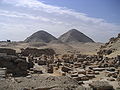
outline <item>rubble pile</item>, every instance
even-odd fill
[[[97,53],[100,55],[109,55],[116,51],[117,51],[118,48],[120,44],[119,45],[120,39],[120,32],[117,37],[114,37],[110,38],[109,42],[106,43],[100,47],[100,49]],[[117,44],[117,48],[116,46]],[[116,47],[116,48],[115,49],[115,47]]]
[[[91,84],[90,85],[93,89],[94,90],[114,90],[112,84],[111,86],[108,82],[102,81],[96,81]]]
[[[88,55],[76,54],[72,54],[56,55],[50,55],[52,56],[46,55],[45,54],[38,57],[32,57],[37,59],[33,59],[33,63],[34,62],[39,65],[38,66],[42,67],[42,69],[41,69],[43,73],[42,74],[46,73],[50,73],[52,74],[56,73],[56,70],[58,74],[63,76],[67,76],[75,80],[80,84],[78,85],[83,85],[85,84],[84,81],[88,81],[96,78],[97,75],[100,75],[101,72],[105,72],[106,73],[106,77],[108,77],[107,81],[112,81],[119,80],[119,75],[120,69],[119,71],[120,63],[120,58],[119,54],[118,56],[114,58],[110,58],[97,55]],[[112,89],[113,88],[109,89],[112,90]]]
[[[25,56],[30,56],[28,55],[37,56],[41,56],[42,54],[49,55],[54,55],[55,53],[55,51],[54,50],[49,48],[43,49],[29,48],[25,48],[27,49],[22,49],[21,52],[22,55]]]
[[[12,49],[6,48],[0,48],[0,53],[4,53],[8,55],[15,55],[16,53],[16,51]]]
[[[106,77],[108,77],[107,81],[114,81],[119,80],[119,75],[120,69],[119,71],[120,63],[120,58],[119,54],[118,56],[114,58],[110,58],[97,55],[88,55],[76,54],[72,55],[74,54],[69,55],[71,54],[67,54],[60,56],[55,56],[55,54],[52,58],[49,56],[44,55],[44,59],[43,57],[39,57],[38,62],[38,66],[39,65],[41,66],[42,65],[46,67],[47,69],[46,68],[46,73],[53,73],[53,75],[56,71],[56,70],[58,71],[60,75],[65,76],[67,76],[77,81],[79,85],[83,85],[85,84],[84,81],[88,81],[96,78],[97,75],[100,75],[101,72],[105,72],[106,73]],[[101,85],[100,87],[99,85],[100,89],[97,87],[94,87],[95,88],[98,88],[94,90],[114,90],[112,86],[107,84],[106,82],[104,87],[103,86],[104,84],[104,82],[102,86]],[[93,85],[88,85],[91,87],[92,87],[93,89]],[[51,63],[48,61],[51,60]],[[104,89],[102,89],[100,88],[103,87]],[[42,63],[40,64],[39,64],[40,62]],[[109,87],[111,89],[108,89]],[[44,64],[43,62],[44,60]],[[104,88],[108,88],[106,89]]]
[[[26,60],[16,57],[18,56],[7,55],[5,56],[0,56],[0,67],[3,68],[7,68],[6,71],[9,75],[10,73],[14,76],[23,76],[27,75],[28,72],[27,71],[29,63],[27,62],[26,61]]]
[[[15,55],[0,55],[0,67],[2,68],[6,68],[6,73],[12,73],[13,76],[21,76],[30,75],[26,77],[26,78],[30,79],[32,75],[36,74],[39,75],[43,74],[41,75],[63,76],[68,77],[75,81],[78,85],[82,86],[86,85],[86,82],[89,81],[95,80],[97,76],[104,72],[107,81],[100,81],[101,78],[100,77],[99,81],[95,81],[91,83],[88,84],[89,87],[87,87],[91,90],[114,90],[112,85],[111,85],[107,82],[112,81],[120,81],[120,55],[119,55],[114,58],[110,58],[100,55],[91,55],[73,54],[69,54],[59,55],[55,54],[54,50],[50,49],[42,49],[26,48],[21,51],[20,55],[17,56],[17,54]],[[52,81],[56,81],[55,80],[53,77],[52,80]],[[0,74],[2,77],[3,72]],[[50,79],[51,79],[51,78],[47,78]],[[50,89],[45,89],[48,90]],[[0,70],[2,70],[1,68]],[[65,81],[64,83],[66,83]],[[78,88],[77,86],[76,88]],[[80,88],[82,88],[81,86]]]

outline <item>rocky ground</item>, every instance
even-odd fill
[[[36,42],[38,43],[12,42],[0,42],[0,90],[120,90],[120,60],[119,45],[120,37],[118,34],[118,37],[111,39],[108,43],[104,44],[100,43],[76,43],[72,42],[68,43],[64,43],[56,41],[48,43]]]
[[[62,76],[57,76],[43,75],[45,74],[41,75],[39,75],[35,74],[37,75],[32,75],[25,77],[14,78],[10,78],[5,80],[1,80],[0,83],[0,90],[75,90],[78,86],[78,85],[77,81],[74,80],[68,77]]]
[[[108,57],[115,57],[116,55],[120,55],[120,35],[119,33],[117,37],[113,37],[109,40],[110,41],[106,43],[101,46],[100,49],[99,53],[107,56]]]

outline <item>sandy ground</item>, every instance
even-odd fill
[[[34,43],[22,43],[18,42],[10,43],[0,42],[0,48],[10,48],[14,49],[19,53],[21,48],[25,48],[29,47],[36,48],[41,48],[39,49],[46,48],[51,48],[55,50],[57,52],[55,53],[61,54],[70,53],[68,52],[75,53],[90,54],[96,54],[96,53],[101,45],[103,44],[101,43],[68,43],[70,44],[62,43],[51,43],[43,45],[42,46],[40,42],[40,46],[38,42],[36,46],[34,45],[32,44]],[[37,46],[38,44],[38,47]]]

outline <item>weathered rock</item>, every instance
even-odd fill
[[[16,51],[12,49],[6,48],[0,48],[0,53],[6,53],[8,55],[15,55],[16,53]]]
[[[120,82],[120,76],[118,74],[117,80]]]
[[[105,70],[105,68],[93,68],[94,71],[101,71]]]
[[[95,75],[93,74],[87,74],[86,76],[90,79],[95,78]]]
[[[28,62],[26,62],[26,60],[18,58],[17,56],[5,55],[7,56],[0,56],[0,67],[4,67],[7,68],[6,72],[7,74],[12,73],[14,77],[15,76],[27,75],[28,71],[27,73],[28,66]]]
[[[78,83],[79,85],[84,84],[83,81],[79,81]]]
[[[39,60],[38,63],[38,65],[46,65],[47,62],[42,60]]]
[[[64,66],[60,69],[64,72],[67,72],[71,70],[72,69],[66,66]]]
[[[6,76],[6,68],[0,68],[0,78],[5,78]]]
[[[115,79],[113,78],[109,78],[106,80],[111,81],[115,81]]]
[[[78,73],[73,73],[75,74],[71,74],[71,77],[78,77]]]
[[[89,85],[94,89],[92,90],[114,90],[112,84],[111,86],[108,82],[104,81],[92,81],[94,82]]]
[[[105,75],[108,77],[118,78],[117,77],[117,73],[115,72],[109,72]]]
[[[75,65],[73,66],[77,67],[80,67],[81,65],[82,64],[77,62],[73,64]]]
[[[32,90],[28,88],[27,88],[23,88],[23,90]]]
[[[37,88],[33,89],[35,90],[50,90],[52,88],[50,87],[39,87]]]
[[[94,90],[92,88],[88,87],[79,86],[79,88],[78,86],[76,90]]]
[[[34,67],[34,63],[32,62],[28,62],[28,69],[29,69]]]
[[[30,75],[25,77],[29,79],[33,77]]]
[[[47,70],[48,73],[53,73],[53,67],[54,66],[50,65]]]
[[[85,81],[90,79],[86,76],[87,75],[82,74],[80,74],[77,76],[81,79],[79,80]]]
[[[97,75],[99,74],[99,71],[95,71],[94,74]]]
[[[82,80],[81,79],[80,77],[71,77],[74,79],[78,81]]]
[[[55,51],[54,50],[49,48],[43,49],[29,48],[25,48],[27,49],[23,49],[21,52],[22,55],[25,56],[30,56],[28,55],[36,56],[40,56],[44,54],[45,55],[54,55],[55,53]]]
[[[86,74],[86,73],[85,69],[81,69],[77,68],[76,71],[77,69],[78,74]]]
[[[108,68],[107,71],[111,71],[114,72],[115,70],[115,68],[111,67],[113,68]]]
[[[33,70],[35,74],[43,74],[42,70],[34,69]]]

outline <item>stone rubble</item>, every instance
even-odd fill
[[[92,80],[96,78],[96,76],[100,75],[101,72],[105,72],[105,74],[108,79],[105,81],[95,81],[91,84],[88,85],[90,90],[114,90],[113,86],[111,86],[107,81],[111,81],[116,81],[120,82],[120,55],[116,56],[116,58],[111,58],[105,57],[101,55],[91,55],[73,54],[69,54],[59,55],[55,54],[54,50],[50,49],[37,49],[25,48],[27,49],[22,49],[20,55],[15,54],[13,55],[5,55],[1,54],[0,57],[0,68],[6,68],[6,70],[4,74],[9,77],[9,74],[12,74],[12,76],[25,76],[29,79],[32,78],[31,75],[34,74],[42,75],[47,74],[63,76],[63,77],[65,76],[71,78],[71,79],[76,81],[78,85],[83,86],[81,85],[85,85],[85,81],[87,81]],[[33,90],[49,90],[50,87],[46,88],[38,87]],[[0,78],[2,75],[2,69],[0,69]],[[56,79],[47,78],[53,81]],[[22,90],[31,90],[26,88],[25,88]],[[30,75],[31,76],[26,76],[28,75]],[[50,90],[52,90],[51,88]],[[56,88],[55,90],[57,90]],[[72,90],[71,88],[70,90]],[[79,88],[78,90],[80,90]]]

